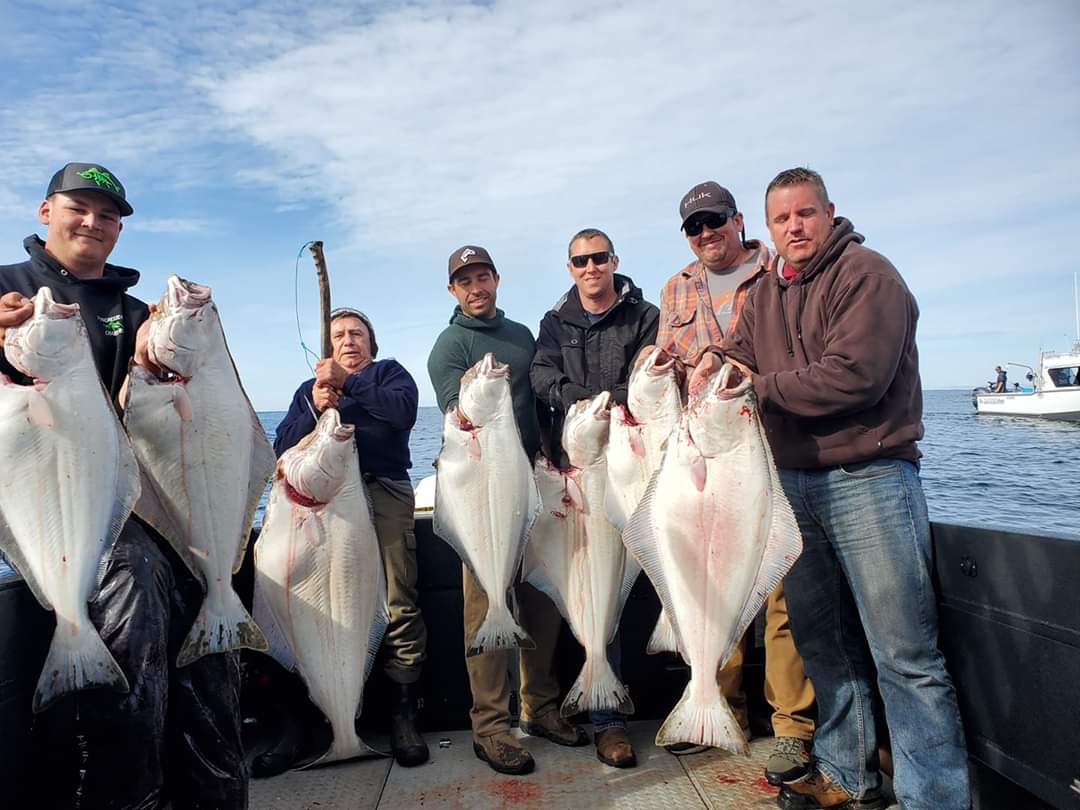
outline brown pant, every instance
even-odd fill
[[[414,528],[414,502],[411,495],[407,499],[388,490],[376,480],[367,484],[373,507],[373,517],[386,575],[388,604],[390,621],[382,643],[386,647],[385,674],[396,683],[414,683],[420,678],[421,665],[426,656],[426,629],[418,605],[416,547]]]
[[[773,709],[772,722],[775,736],[796,737],[805,740],[813,739],[814,723],[806,714],[814,699],[813,687],[805,673],[789,627],[786,603],[782,581],[769,597],[766,604],[765,647],[765,696]],[[728,660],[720,669],[717,677],[721,690],[742,726],[748,726],[747,699],[741,688],[744,649],[748,639],[744,636]]]
[[[518,603],[519,624],[537,645],[533,650],[496,650],[465,658],[473,701],[470,716],[474,737],[484,737],[510,730],[511,720],[509,707],[511,690],[510,667],[520,658],[520,701],[522,713],[530,717],[539,717],[556,708],[559,695],[559,685],[554,673],[554,652],[562,618],[550,599],[527,583],[518,583],[515,587]],[[484,590],[463,565],[464,624],[466,648],[485,618],[488,600]]]

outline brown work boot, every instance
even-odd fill
[[[618,768],[628,768],[636,766],[637,762],[635,753],[626,731],[625,727],[616,726],[599,732],[595,738],[597,757],[600,761],[610,766]]]
[[[484,737],[474,737],[473,746],[476,756],[485,762],[496,772],[513,775],[524,775],[533,771],[535,764],[531,754],[507,730]]]
[[[832,810],[882,810],[887,806],[886,801],[879,789],[873,789],[861,798],[854,797],[824,774],[815,769],[805,777],[794,782],[783,784],[777,799],[778,805],[785,810],[817,810],[822,807]]]
[[[522,714],[519,725],[522,731],[528,735],[542,737],[560,745],[572,747],[580,746],[588,743],[588,736],[581,727],[570,723],[562,717],[558,709],[553,709],[535,718],[529,718]]]

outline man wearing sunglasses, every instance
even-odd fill
[[[880,693],[889,727],[896,797],[906,810],[967,810],[971,803],[965,745],[955,691],[938,644],[938,617],[931,577],[931,542],[926,503],[918,473],[918,440],[922,438],[922,398],[916,341],[918,306],[898,271],[884,256],[867,248],[849,220],[836,216],[821,176],[804,167],[783,171],[770,182],[765,195],[766,222],[778,255],[750,297],[735,328],[718,348],[753,381],[780,478],[803,535],[803,550],[785,580],[792,630],[817,694],[819,724],[814,743],[814,767],[805,778],[783,785],[777,803],[787,810],[884,807],[876,732],[876,690]],[[699,363],[690,384],[695,387],[720,366],[721,357],[711,349]]]
[[[584,730],[562,719],[559,709],[559,685],[553,671],[554,652],[561,624],[560,613],[548,597],[526,582],[515,585],[520,625],[535,642],[535,649],[495,650],[465,657],[473,704],[470,713],[474,753],[496,772],[517,775],[531,773],[535,765],[532,755],[511,732],[511,667],[520,666],[520,729],[531,736],[540,736],[563,746],[578,746],[588,742]],[[513,410],[527,456],[532,459],[540,446],[535,399],[529,384],[529,369],[536,346],[529,328],[508,318],[495,304],[500,277],[486,248],[466,244],[451,254],[448,265],[449,277],[448,290],[457,302],[449,324],[438,337],[428,359],[428,370],[441,413],[457,407],[462,375],[491,351],[499,362],[509,364]],[[487,612],[487,594],[463,564],[463,586],[465,639],[473,639]]]
[[[625,405],[630,372],[641,349],[655,342],[659,311],[644,299],[642,292],[629,277],[616,273],[619,263],[610,238],[602,231],[590,228],[577,232],[570,240],[567,267],[574,284],[542,319],[536,354],[530,370],[531,385],[540,403],[541,435],[546,456],[564,470],[570,463],[560,441],[566,413],[575,402],[609,390],[614,401]],[[613,711],[592,712],[589,716],[594,728],[597,757],[610,766],[622,768],[636,766],[636,756],[627,734],[625,716]],[[619,676],[620,639],[617,633],[607,651],[614,669]]]
[[[374,522],[386,574],[389,621],[383,642],[386,653],[382,671],[396,688],[391,716],[391,747],[398,764],[411,767],[427,761],[430,751],[416,727],[416,686],[426,654],[426,629],[418,606],[416,544],[414,532],[414,496],[408,473],[411,464],[409,437],[417,416],[418,390],[409,372],[394,359],[377,360],[378,346],[371,320],[359,310],[341,306],[330,314],[331,357],[317,361],[314,378],[298,387],[286,416],[277,427],[274,448],[279,457],[315,429],[318,413],[336,407],[344,424],[354,425],[361,470],[371,502]]]
[[[656,344],[690,367],[696,366],[710,345],[718,345],[737,322],[743,302],[765,272],[773,256],[767,247],[757,240],[746,240],[743,218],[730,191],[711,180],[694,186],[681,200],[679,208],[684,236],[696,259],[669,279],[661,292],[660,327]],[[772,724],[776,742],[765,768],[766,781],[775,785],[805,776],[809,761],[807,746],[815,730],[809,712],[814,700],[813,688],[805,673],[789,627],[782,582],[767,600],[765,636],[765,695],[773,709]],[[747,635],[718,672],[718,682],[748,738],[750,731],[746,694],[742,689],[742,668]],[[701,746],[678,744],[667,747],[675,755],[703,751]]]

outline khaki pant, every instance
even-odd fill
[[[533,650],[496,650],[465,658],[473,701],[470,716],[474,737],[484,737],[510,730],[511,718],[509,709],[511,689],[510,669],[519,659],[521,712],[530,717],[539,717],[556,708],[559,695],[559,685],[554,673],[554,652],[562,618],[550,599],[527,583],[518,583],[515,588],[518,602],[518,617],[520,625],[537,645]],[[464,624],[466,652],[470,641],[482,623],[487,611],[487,596],[482,588],[463,565]]]
[[[813,687],[805,673],[789,627],[786,603],[781,582],[769,597],[766,604],[765,649],[765,696],[773,709],[772,722],[775,736],[796,737],[805,740],[813,739],[814,723],[806,714],[814,699]],[[744,649],[748,639],[744,636],[728,660],[720,669],[717,677],[721,690],[742,726],[748,726],[747,699],[741,688]]]
[[[426,630],[418,605],[416,547],[414,528],[414,502],[410,494],[407,499],[388,490],[376,480],[367,484],[373,507],[373,517],[386,575],[388,608],[390,620],[382,643],[386,649],[385,674],[396,683],[414,683],[420,678],[421,665],[426,656]]]

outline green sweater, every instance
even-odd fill
[[[450,324],[438,337],[428,359],[428,370],[440,410],[444,413],[457,405],[461,376],[483,358],[486,353],[492,352],[498,361],[509,364],[514,412],[528,458],[532,459],[539,448],[539,433],[535,401],[529,378],[529,370],[535,351],[535,341],[528,327],[506,318],[502,310],[497,308],[495,317],[491,319],[474,318],[464,314],[459,307],[455,307]]]

